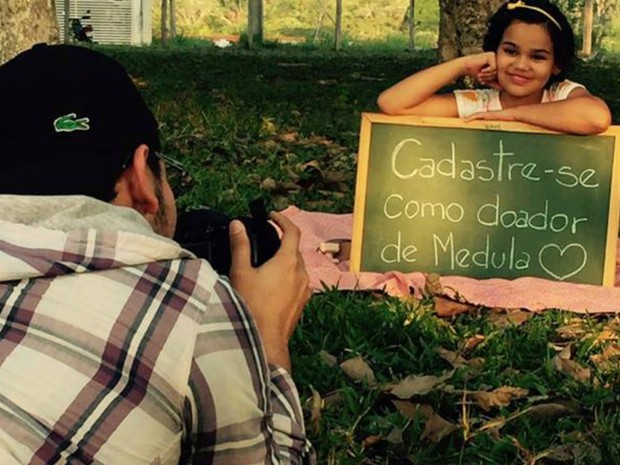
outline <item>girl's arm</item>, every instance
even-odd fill
[[[585,135],[596,134],[604,131],[611,125],[611,116],[609,108],[603,100],[592,95],[585,88],[575,88],[565,100],[529,105],[519,106],[502,110],[483,113],[476,113],[468,117],[464,121],[481,120],[497,120],[522,122],[561,132]]]
[[[384,113],[391,115],[413,115],[454,117],[458,116],[456,100],[453,94],[435,94],[438,90],[452,83],[460,77],[468,74],[476,77],[483,82],[496,73],[495,55],[492,51],[478,54],[461,57],[436,65],[418,72],[408,77],[382,92],[378,97],[377,104]]]

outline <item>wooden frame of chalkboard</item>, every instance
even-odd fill
[[[463,123],[460,119],[402,116],[362,113],[350,268],[355,272],[415,271],[480,278],[512,278],[532,276],[559,281],[613,286],[620,214],[620,127],[613,127],[597,136],[580,136],[557,133],[520,123],[485,121]]]

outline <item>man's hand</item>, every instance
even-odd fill
[[[245,301],[257,324],[269,362],[282,366],[290,371],[290,360],[288,344],[301,315],[302,311],[310,296],[309,280],[302,257],[299,251],[300,230],[282,214],[273,212],[270,217],[282,229],[281,245],[275,256],[256,269],[251,266],[249,241],[242,222],[235,220],[230,223],[230,238],[232,257],[230,276],[233,286]]]
[[[497,78],[497,69],[496,56],[494,52],[485,52],[477,54],[469,55],[465,58],[466,73],[474,78],[483,85],[499,90],[500,88]]]

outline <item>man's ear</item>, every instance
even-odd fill
[[[155,176],[152,172],[147,163],[147,159],[149,155],[149,147],[143,144],[136,148],[131,162],[117,181],[115,188],[117,195],[111,202],[113,204],[133,208],[139,212],[148,219],[151,216],[155,216],[160,208],[159,200],[156,194],[156,181]]]

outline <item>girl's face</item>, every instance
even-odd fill
[[[540,103],[542,98],[544,87],[552,75],[561,72],[555,65],[553,44],[550,35],[543,24],[531,24],[518,21],[514,21],[505,31],[496,54],[497,66],[497,78],[502,90],[502,96],[504,107],[527,104]]]

